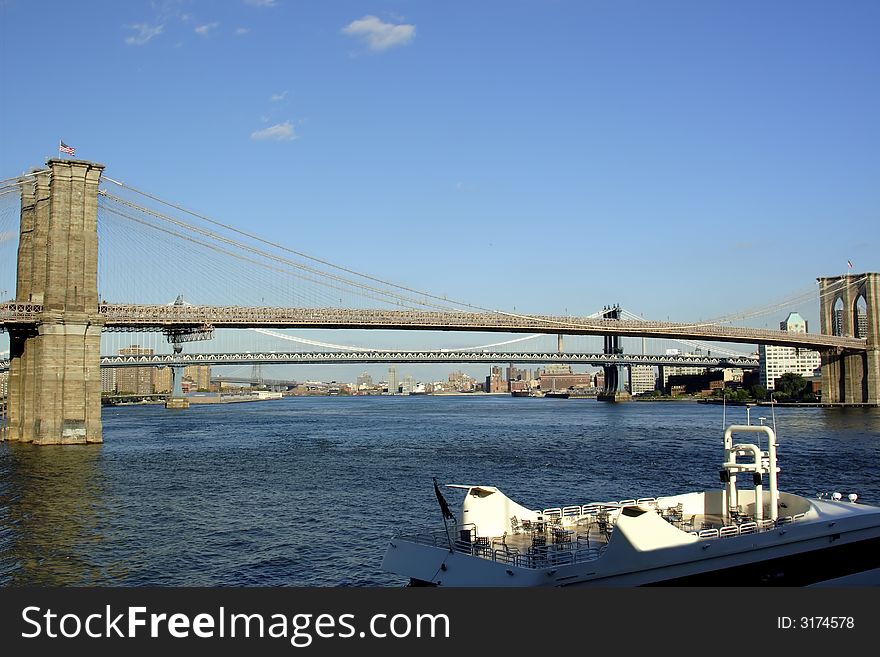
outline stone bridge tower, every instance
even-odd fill
[[[821,333],[826,334],[863,338],[867,339],[867,351],[859,353],[826,351],[822,353],[822,402],[853,404],[880,404],[880,273],[866,273],[822,278],[818,278],[819,286]]]
[[[41,304],[42,310],[38,322],[30,327],[10,328],[10,357],[7,440],[39,444],[88,443],[102,442],[100,355],[102,320],[98,313],[97,276],[97,188],[104,165],[74,159],[49,159],[47,169],[22,185],[20,231],[17,271],[16,302]]]

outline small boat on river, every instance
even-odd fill
[[[434,529],[405,529],[391,539],[382,563],[383,570],[409,578],[410,586],[481,587],[613,586],[757,586],[761,585],[808,586],[832,580],[835,585],[864,584],[863,574],[880,572],[880,508],[858,502],[858,495],[837,493],[810,498],[777,490],[776,433],[770,426],[731,425],[724,431],[720,489],[609,502],[578,503],[532,510],[515,502],[493,485],[449,485],[465,493],[458,518],[451,512],[435,482],[435,491],[443,509],[445,527]],[[733,435],[747,434],[747,439],[736,443]]]

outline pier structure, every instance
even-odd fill
[[[865,273],[818,278],[819,289],[821,333],[829,335],[866,339],[866,350],[854,351],[838,349],[823,350],[821,354],[822,388],[822,403],[880,405],[880,273]]]

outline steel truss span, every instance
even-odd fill
[[[600,335],[706,340],[735,343],[768,344],[821,350],[866,351],[866,340],[858,338],[694,323],[682,323],[503,313],[413,311],[322,308],[239,307],[113,304],[102,304],[97,308],[105,330],[128,331],[208,330],[222,328],[378,329],[523,333],[540,332],[549,334]],[[9,302],[0,305],[0,322],[6,326],[25,326],[39,323],[43,308],[39,304]]]
[[[651,355],[521,352],[428,350],[410,351],[374,350],[359,352],[259,352],[208,354],[180,354],[105,356],[101,358],[101,366],[108,367],[214,365],[233,365],[259,362],[265,364],[375,363],[486,363],[511,362],[527,364],[574,363],[593,365],[639,364],[650,365],[721,367],[734,367],[753,370],[758,367],[758,359],[746,357],[737,358],[675,355]]]

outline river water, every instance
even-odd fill
[[[613,405],[585,399],[547,399],[465,395],[398,397],[300,397],[249,403],[195,406],[180,412],[157,406],[105,407],[103,445],[39,447],[0,443],[0,586],[401,586],[405,581],[380,569],[384,546],[397,529],[443,524],[432,482],[496,485],[514,500],[533,508],[664,495],[720,486],[717,474],[722,456],[723,408],[686,402],[636,402]],[[812,496],[819,492],[858,493],[860,502],[880,504],[880,409],[778,408],[776,412],[782,490]],[[752,423],[775,421],[768,407],[750,409]],[[727,423],[745,423],[745,407],[727,407]],[[444,489],[454,510],[462,501],[457,489]]]

